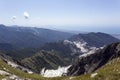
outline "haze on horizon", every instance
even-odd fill
[[[33,26],[48,28],[60,29],[71,30],[88,31],[92,31],[112,33],[120,33],[120,0],[0,0],[0,13],[1,11],[0,18],[0,24],[11,25]]]

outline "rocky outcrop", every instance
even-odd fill
[[[29,69],[24,67],[18,62],[14,60],[10,57],[1,52],[0,53],[0,60],[1,60],[6,63],[13,68],[19,70],[21,70],[29,74],[33,74],[33,72]]]
[[[105,64],[109,61],[120,56],[120,43],[114,43],[110,45],[109,45],[93,54],[83,57],[80,57],[79,61],[73,65],[68,69],[68,71],[67,75],[70,76],[77,76],[83,74],[90,73],[94,71],[99,68]]]

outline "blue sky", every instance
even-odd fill
[[[75,30],[90,31],[101,31],[112,31],[114,28],[114,32],[119,32],[118,30],[120,26],[120,0],[0,0],[0,24],[10,25],[14,25],[33,26],[42,26],[52,28],[64,29]],[[29,18],[27,19],[24,18],[23,13],[26,12],[29,14]],[[15,20],[12,20],[13,15],[14,16],[16,16]]]

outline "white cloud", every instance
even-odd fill
[[[24,12],[23,14],[26,20],[27,19],[30,17],[28,12]]]

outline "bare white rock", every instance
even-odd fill
[[[8,65],[12,66],[13,68],[17,68],[19,66],[15,63],[10,61],[7,61]]]
[[[8,80],[5,78],[1,79],[4,80]]]
[[[92,73],[90,77],[93,78],[99,74],[97,73],[93,73],[93,75]]]
[[[9,75],[11,74],[5,71],[1,70],[0,70],[0,75]]]
[[[73,79],[75,77],[70,77],[69,80]]]
[[[65,67],[58,67],[58,69],[54,70],[53,69],[49,70],[45,70],[45,69],[44,67],[41,71],[41,75],[44,77],[59,77],[66,73],[67,73],[68,68],[72,65]]]
[[[11,75],[9,78],[13,80],[19,78],[15,75]]]

